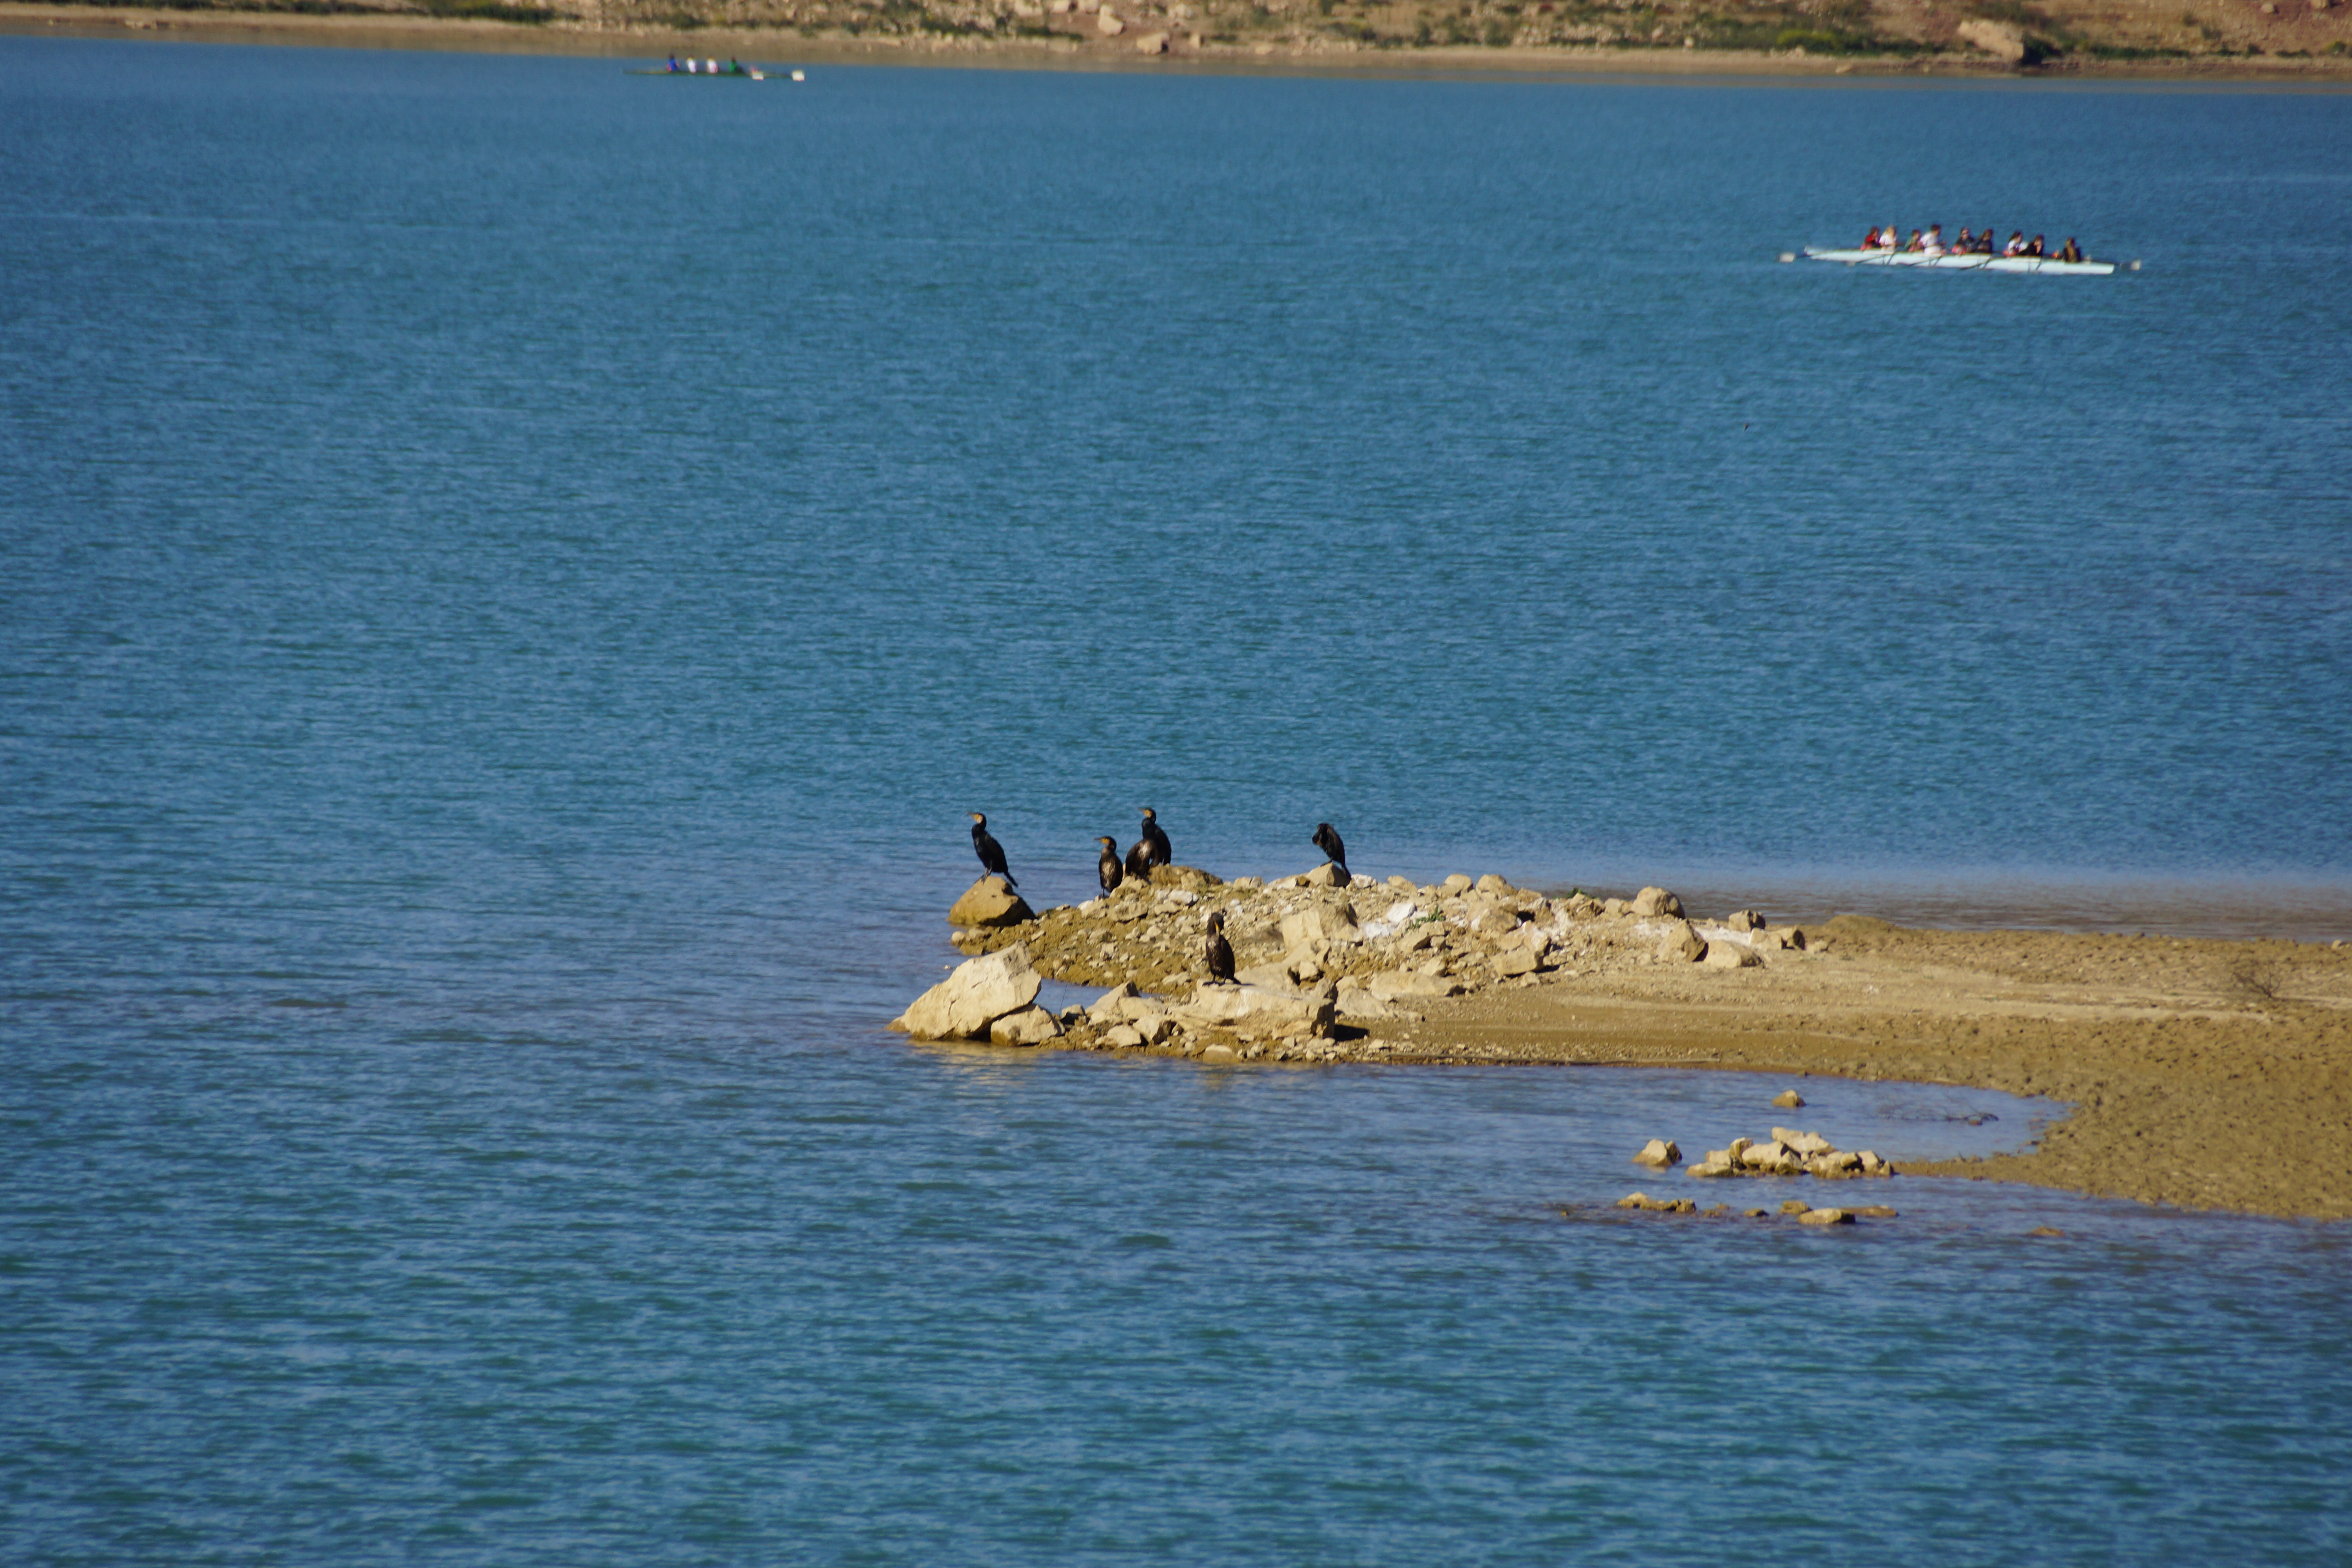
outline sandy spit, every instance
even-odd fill
[[[1541,978],[1537,984],[1436,1003],[1379,1058],[1670,1066],[1958,1084],[2053,1098],[2072,1107],[2031,1152],[1977,1161],[1899,1164],[1904,1173],[2016,1182],[2161,1205],[2330,1220],[2352,1218],[2352,949],[2275,941],[2222,942],[2140,936],[1923,931],[1843,916],[1822,928],[1809,963],[1745,970],[1669,969]]]
[[[183,40],[244,44],[580,56],[655,60],[673,52],[762,63],[927,65],[974,68],[1508,79],[1590,79],[1717,80],[1853,78],[1859,81],[1945,78],[2000,79],[2018,74],[1990,58],[1970,56],[1846,58],[1675,48],[1495,48],[1463,47],[1365,50],[1311,44],[1303,47],[1193,44],[1159,58],[1139,55],[1129,40],[810,37],[793,30],[759,27],[596,28],[562,23],[529,25],[399,14],[307,16],[301,14],[9,3],[0,0],[0,34]],[[2037,75],[2159,82],[2259,82],[2317,86],[2352,82],[2352,56],[2326,58],[2241,56],[2158,60],[2069,60]]]

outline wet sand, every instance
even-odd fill
[[[2164,1205],[2323,1219],[2352,1218],[2352,949],[2279,941],[2201,942],[2170,937],[1923,931],[1847,916],[1829,923],[1805,961],[1758,969],[1648,968],[1563,976],[1425,1005],[1423,1023],[1381,1027],[1391,1042],[1378,1058],[1666,1066],[1949,1083],[2050,1097],[2072,1107],[2030,1152],[1979,1161],[1897,1164],[1906,1174],[2011,1181]]]

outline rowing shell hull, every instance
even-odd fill
[[[1858,266],[1925,268],[1939,269],[2094,276],[2111,276],[2116,269],[2114,262],[2066,262],[2048,258],[1942,254],[1933,256],[1919,252],[1807,247],[1803,253],[1807,258]]]

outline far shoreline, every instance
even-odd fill
[[[1511,82],[1608,81],[1700,86],[1948,84],[2346,90],[2352,88],[2352,58],[2268,56],[2110,59],[2074,58],[2024,70],[1971,55],[1841,56],[1656,47],[1528,48],[1461,47],[1364,49],[1207,47],[1154,57],[1118,47],[1079,47],[1027,39],[813,37],[790,29],[743,27],[592,29],[558,23],[529,24],[404,15],[362,16],[0,3],[0,36],[657,60],[674,54],[743,58],[765,66],[891,66],[1115,74]]]

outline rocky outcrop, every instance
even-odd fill
[[[1670,1140],[1652,1139],[1644,1146],[1643,1150],[1633,1157],[1633,1162],[1664,1169],[1679,1163],[1683,1158],[1678,1146]]]
[[[1036,914],[1001,876],[988,875],[972,884],[956,901],[948,913],[949,923],[961,928],[1004,928],[1034,921]]]
[[[1743,933],[1725,924],[1693,925],[1675,895],[1654,887],[1631,902],[1575,892],[1556,898],[1514,885],[1499,874],[1450,876],[1432,885],[1357,875],[1342,885],[1333,862],[1269,882],[1247,876],[1227,882],[1199,868],[1163,866],[1108,894],[1034,913],[999,877],[982,878],[951,910],[957,948],[974,957],[1022,946],[1039,977],[1112,988],[1105,1001],[1054,1017],[1024,1016],[1000,1031],[1005,1038],[1075,1049],[1149,1049],[1197,1055],[1213,1043],[1236,1051],[1238,1059],[1328,1059],[1334,1034],[1423,1018],[1418,1007],[1450,997],[1653,966],[1663,957],[1685,967],[1726,948],[1711,963],[1748,968],[1776,937],[1753,918]],[[935,1038],[992,1038],[992,1024],[1034,1003],[1034,992],[1006,1002],[992,1017],[973,1019],[976,1002],[954,1016],[938,987],[901,1020]],[[1220,916],[1235,959],[1235,986],[1209,986],[1202,931],[1210,915]]]
[[[961,964],[948,978],[923,994],[890,1026],[924,1039],[987,1038],[995,1021],[1031,1006],[1041,987],[1041,977],[1034,972],[1026,948],[1017,944]]]
[[[1734,1139],[1726,1148],[1709,1151],[1703,1161],[1690,1169],[1689,1174],[1704,1179],[1761,1175],[1793,1176],[1809,1174],[1822,1179],[1893,1175],[1893,1167],[1871,1151],[1846,1152],[1838,1150],[1826,1139],[1813,1131],[1774,1127],[1769,1139],[1761,1142],[1744,1138]]]

